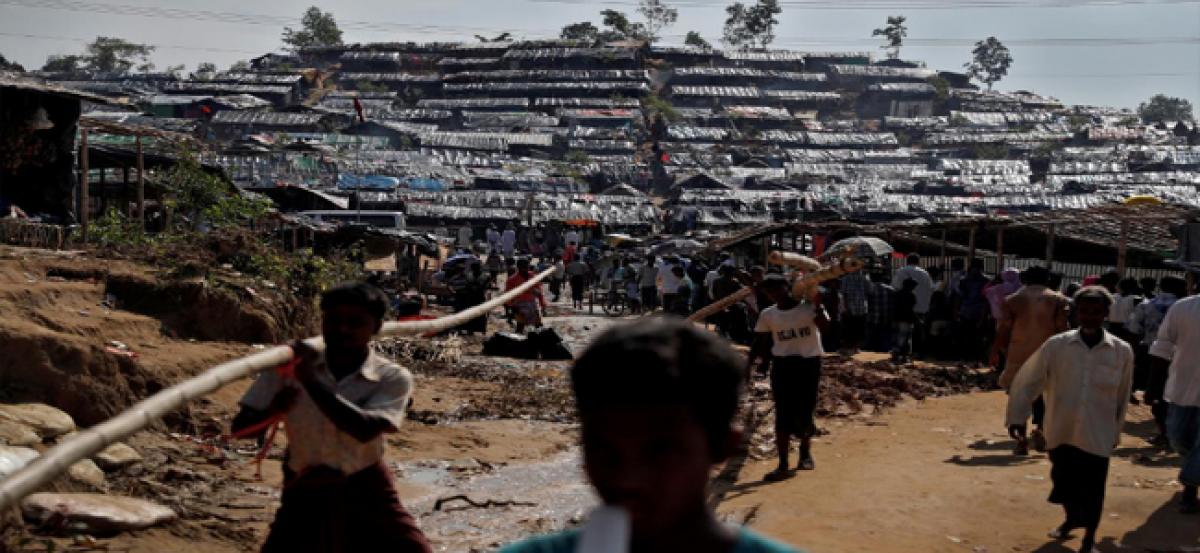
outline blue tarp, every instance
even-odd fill
[[[403,182],[409,189],[416,190],[441,191],[446,189],[446,186],[444,182],[440,180],[432,178],[406,177]]]
[[[394,177],[375,175],[356,175],[343,173],[339,173],[338,178],[337,187],[342,190],[355,190],[359,189],[366,190],[388,191],[393,190],[398,187],[400,183],[400,179]]]

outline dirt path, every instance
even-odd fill
[[[779,484],[764,484],[760,478],[773,467],[773,460],[746,463],[735,483],[719,482],[714,491],[723,499],[718,510],[736,520],[744,520],[761,532],[816,553],[883,551],[892,553],[1034,551],[1041,553],[1073,552],[1045,538],[1046,532],[1061,520],[1061,508],[1047,503],[1049,463],[1043,454],[1019,460],[1009,453],[1012,443],[1003,433],[1002,416],[1005,396],[997,391],[907,403],[873,421],[844,423],[825,421],[830,433],[813,446],[819,469]],[[1130,420],[1111,468],[1100,551],[1165,552],[1200,551],[1200,518],[1183,516],[1176,512],[1178,457],[1165,457],[1146,446],[1145,439],[1153,429],[1146,407],[1132,407]],[[1077,538],[1065,545],[1078,548]]]

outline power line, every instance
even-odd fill
[[[147,44],[157,49],[184,50],[202,51],[226,53],[234,53],[256,55],[263,54],[259,51],[243,50],[226,48],[161,44]],[[43,35],[16,33],[0,32],[0,36],[36,39],[55,40],[82,43],[85,44],[92,42],[93,39],[87,39],[78,37],[74,37]]]
[[[65,10],[115,15],[253,25],[285,26],[296,23],[293,18],[272,15],[196,10],[122,4],[104,4],[75,0],[0,0],[0,4],[34,8]],[[1006,44],[1019,46],[1068,47],[1089,47],[1138,46],[1172,44],[1200,44],[1200,37],[1157,37],[1151,38],[1129,37],[1039,37],[1005,40]],[[557,30],[497,28],[400,23],[379,21],[369,22],[348,20],[339,22],[339,26],[347,29],[380,32],[413,31],[438,32],[459,34],[512,32],[550,35],[557,34]],[[859,45],[878,44],[878,38],[780,36],[776,38],[776,44],[799,45]],[[958,38],[911,38],[906,40],[906,46],[935,47],[968,47],[975,44],[976,39]],[[1120,3],[1143,4],[1147,3],[1200,4],[1200,0],[1052,0],[1081,6]],[[938,0],[939,5],[961,3],[978,5],[982,3],[965,0]],[[531,0],[542,3],[582,3],[584,0]],[[989,3],[1002,2],[1029,4],[1033,0],[984,0]],[[895,0],[893,4],[921,2],[928,0]],[[631,4],[622,0],[602,0],[602,3]],[[684,34],[669,34],[665,37],[683,39]],[[817,0],[785,0],[785,2],[804,2]]]
[[[27,8],[60,10],[67,11],[178,20],[203,21],[237,24],[283,27],[298,24],[298,18],[266,14],[228,12],[120,4],[108,4],[75,0],[0,0],[0,4]],[[489,27],[467,26],[452,26],[374,21],[338,20],[338,26],[344,29],[377,32],[413,31],[434,32],[501,32],[518,30]]]
[[[792,7],[800,9],[836,11],[857,10],[902,9],[925,10],[1019,8],[1063,8],[1129,6],[1177,5],[1200,4],[1200,0],[866,0],[858,1],[844,0],[832,2],[825,0],[781,0],[778,4],[782,7]],[[578,5],[634,6],[639,4],[633,0],[530,0],[539,3]],[[672,7],[721,8],[728,4],[727,0],[717,0],[712,2],[700,0],[682,0],[672,3]]]

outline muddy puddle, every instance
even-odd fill
[[[559,530],[577,523],[597,501],[582,472],[579,449],[573,449],[540,462],[495,467],[468,462],[425,461],[396,463],[392,466],[398,477],[406,484],[418,486],[422,491],[405,499],[406,506],[418,517],[421,527],[436,545],[437,551],[488,551],[531,535]]]

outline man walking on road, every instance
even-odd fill
[[[1170,405],[1167,420],[1167,432],[1172,447],[1185,457],[1179,478],[1184,487],[1181,503],[1181,510],[1186,513],[1200,513],[1200,501],[1197,497],[1197,491],[1200,484],[1200,296],[1193,296],[1175,302],[1166,313],[1150,351],[1159,370],[1169,362],[1164,398]]]
[[[821,331],[827,324],[829,319],[816,294],[805,302],[793,297],[789,289],[791,285],[783,275],[772,274],[766,276],[761,286],[774,304],[761,313],[755,327],[757,338],[749,356],[747,377],[758,359],[771,359],[771,387],[775,408],[775,438],[779,463],[776,469],[764,477],[768,481],[780,481],[791,476],[788,459],[791,437],[796,436],[801,440],[798,470],[813,470],[815,465],[811,452],[811,440],[816,431],[814,415],[817,404],[822,354]]]
[[[1021,367],[1047,339],[1068,329],[1068,301],[1066,297],[1046,287],[1050,272],[1044,268],[1035,266],[1027,269],[1021,276],[1024,286],[1015,293],[1005,299],[1001,307],[1001,316],[997,324],[997,335],[990,354],[990,364],[1002,370],[998,385],[1008,390]],[[1034,450],[1044,451],[1046,445],[1042,429],[1045,406],[1043,399],[1039,396],[1032,405]],[[1014,453],[1018,455],[1028,455],[1028,441],[1023,435],[1018,438]]]
[[[1080,553],[1095,553],[1096,534],[1102,514],[1110,457],[1118,443],[1126,412],[1133,374],[1133,350],[1128,344],[1103,329],[1113,297],[1101,287],[1087,287],[1074,296],[1080,328],[1053,336],[1022,366],[1011,386],[1006,420],[1011,437],[1022,439],[1034,399],[1042,394],[1046,402],[1045,435],[1051,463],[1052,491],[1048,501],[1063,506],[1066,516],[1064,522],[1050,533],[1051,539],[1066,540],[1072,530],[1081,528],[1085,530]]]

